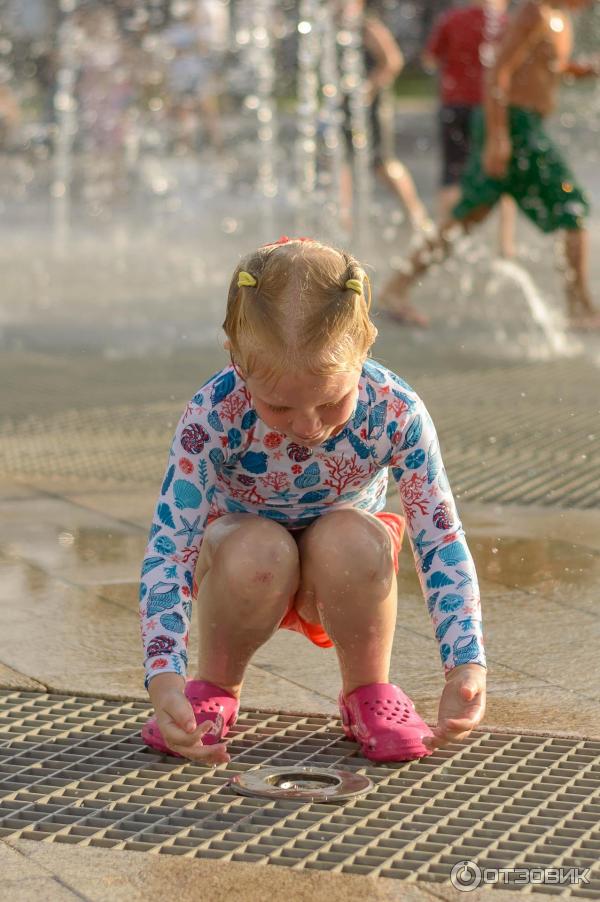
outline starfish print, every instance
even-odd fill
[[[414,539],[414,544],[419,556],[422,556],[423,550],[427,547],[436,543],[433,541],[424,541],[425,529],[422,529],[418,535]]]
[[[195,537],[201,534],[202,530],[198,526],[200,519],[200,514],[191,525],[185,517],[181,516],[180,519],[184,527],[175,533],[176,536],[185,535],[188,546],[193,543]]]
[[[146,625],[147,629],[152,630],[156,628],[157,626],[157,622],[155,619],[151,619],[147,621]]]
[[[456,573],[463,578],[461,582],[457,585],[457,589],[460,589],[467,585],[470,585],[473,581],[471,576],[466,572],[457,568]]]

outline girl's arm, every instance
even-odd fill
[[[478,581],[474,565],[445,472],[434,425],[423,403],[415,396],[406,415],[391,436],[392,448],[389,464],[400,495],[419,579],[440,649],[440,653],[446,673],[464,663],[485,665]]]
[[[145,654],[146,685],[155,674],[171,672],[184,676],[187,669],[187,646],[190,624],[194,571],[209,511],[210,503],[205,486],[201,484],[199,467],[204,468],[207,478],[212,469],[208,453],[189,454],[181,443],[185,440],[185,430],[200,425],[184,415],[179,423],[174,437],[160,494],[156,506],[142,568],[140,591],[140,610],[142,637]]]
[[[231,404],[233,399],[239,400],[238,409],[245,404],[237,395],[235,376],[228,368],[208,382],[193,398],[179,422],[171,447],[166,471],[154,515],[142,569],[140,592],[141,629],[145,653],[146,683],[156,674],[172,672],[184,676],[187,668],[187,652],[196,562],[214,497],[218,474],[226,461],[227,449],[222,440],[228,434],[220,416],[223,404]]]

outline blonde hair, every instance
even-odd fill
[[[223,327],[229,341],[233,361],[247,375],[256,371],[277,374],[296,369],[323,375],[352,370],[362,364],[378,333],[369,316],[370,286],[364,269],[351,255],[311,239],[281,239],[278,243],[260,248],[242,259],[233,275],[229,289],[226,315]]]

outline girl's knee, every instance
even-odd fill
[[[287,598],[296,591],[299,575],[299,559],[296,543],[286,529],[271,521],[252,516],[248,516],[239,520],[234,529],[224,530],[221,540],[212,553],[212,568],[224,590],[241,599],[257,599],[262,602],[270,599]]]
[[[336,579],[341,577],[354,583],[388,582],[393,572],[392,546],[390,537],[384,525],[373,516],[356,510],[348,509],[331,512],[321,517],[311,528],[312,533],[304,548],[308,562],[314,567]]]

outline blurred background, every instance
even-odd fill
[[[48,686],[97,692],[143,693],[138,661],[137,610],[139,567],[173,429],[188,399],[227,359],[220,343],[227,284],[240,255],[283,234],[312,236],[349,247],[368,267],[375,295],[419,239],[400,202],[372,172],[371,120],[364,102],[365,66],[359,15],[339,23],[338,3],[315,0],[170,0],[0,0],[0,488],[3,493],[0,544],[6,641],[2,662]],[[598,713],[582,702],[594,668],[594,645],[581,642],[597,625],[600,481],[598,386],[600,338],[566,329],[558,244],[518,216],[513,258],[500,258],[496,214],[414,290],[414,304],[432,317],[429,330],[405,329],[374,313],[379,335],[374,355],[414,385],[432,412],[484,590],[495,680],[519,700],[519,721],[512,702],[491,717],[539,725],[541,707],[554,725],[557,710],[572,712],[586,732]],[[435,219],[439,178],[437,79],[421,65],[421,54],[436,15],[450,4],[431,0],[383,0],[374,7],[401,47],[406,65],[380,100],[381,145],[410,171],[429,216]],[[559,107],[548,125],[591,200],[591,278],[596,304],[600,302],[600,85],[594,79],[562,86]],[[597,54],[600,48],[600,4],[576,18],[576,54]],[[403,685],[435,717],[437,660],[432,651],[430,684],[418,666]],[[406,550],[401,589],[419,618],[418,634],[433,641]],[[548,695],[524,700],[523,686],[533,673]],[[306,669],[303,655],[284,654],[286,667]],[[352,146],[343,133],[345,107],[352,119]],[[326,683],[315,663],[314,683]]]
[[[405,256],[411,233],[400,205],[380,183],[373,184],[369,162],[369,118],[357,108],[351,161],[340,128],[344,98],[359,93],[365,72],[358,24],[340,26],[335,3],[258,0],[80,0],[0,0],[0,182],[2,293],[0,340],[4,348],[84,347],[112,355],[166,351],[184,343],[214,341],[221,313],[226,282],[239,253],[281,233],[307,233],[350,246],[373,267],[375,286]],[[541,355],[567,347],[536,314],[536,289],[553,310],[555,273],[541,266],[535,289],[524,274],[488,273],[495,247],[479,237],[463,251],[470,271],[453,260],[432,295],[443,304],[444,327],[459,335],[473,331],[473,350],[485,342],[501,355]],[[451,4],[437,0],[382,0],[372,6],[397,39],[405,58],[404,68],[380,109],[384,143],[407,165],[432,216],[438,176],[435,76],[424,72],[419,58],[436,16]],[[600,90],[595,80],[563,90],[563,106],[553,125],[585,186],[597,187]],[[552,253],[552,238],[543,240],[522,222],[517,255],[534,268]],[[506,279],[519,296],[507,311],[496,305],[492,323],[474,294],[495,294]],[[598,47],[600,14],[596,9],[577,18],[578,51]],[[344,164],[354,167],[354,198],[350,225],[340,214],[340,173]]]

